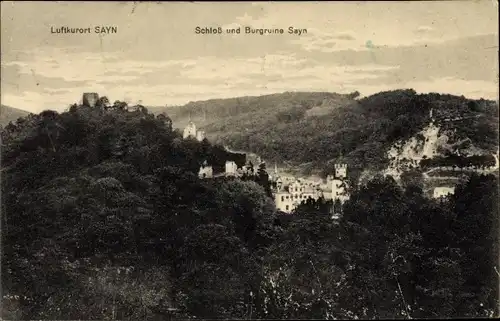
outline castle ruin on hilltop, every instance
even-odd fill
[[[95,107],[99,99],[99,97],[98,93],[84,93],[82,99],[83,97],[82,101],[83,105],[89,107]]]

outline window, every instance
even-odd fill
[[[284,201],[284,196],[281,196],[281,201]]]
[[[289,205],[286,205],[286,209],[288,212],[289,208]]]

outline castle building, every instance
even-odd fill
[[[225,175],[228,176],[236,176],[238,168],[237,167],[236,163],[233,161],[226,161],[225,166]]]
[[[287,213],[293,212],[301,203],[306,201],[309,199],[317,200],[323,195],[317,184],[293,177],[289,176],[282,176],[278,175],[277,165],[275,166],[273,178],[275,185],[273,193],[276,208],[280,211]]]
[[[185,128],[184,127],[183,135],[183,139],[186,139],[190,137],[194,138],[201,142],[202,141],[205,139],[205,132],[203,131],[197,131],[196,126],[191,120]]]
[[[336,164],[334,165],[335,169],[335,177],[338,179],[345,179],[347,176],[347,164]]]
[[[212,166],[209,166],[206,161],[200,166],[200,167],[198,175],[200,179],[208,178],[212,178],[213,176],[213,170]]]
[[[277,182],[277,181],[279,178],[277,166],[277,164],[275,164],[274,169],[274,171],[270,173],[269,174],[269,179],[272,181]]]
[[[454,187],[450,187],[443,186],[439,187],[436,187],[433,192],[433,197],[437,199],[446,197],[454,194],[455,189]]]
[[[185,139],[189,137],[196,137],[196,127],[194,123],[193,122],[189,122],[187,126],[184,129],[183,134],[183,138]]]
[[[349,198],[346,189],[346,182],[342,180],[338,179],[334,179],[331,183],[331,199],[334,201],[338,200],[342,203],[343,203]]]
[[[306,184],[296,179],[292,184],[286,186],[278,185],[274,194],[274,197],[276,208],[281,211],[286,213],[290,213],[302,203],[310,199],[318,200],[321,195],[320,191],[315,188],[315,186]]]
[[[338,200],[343,204],[349,197],[346,188],[347,188],[347,184],[346,180],[347,176],[347,164],[335,164],[335,177],[329,176],[326,178],[331,187],[331,199],[334,201]]]
[[[87,106],[88,107],[95,107],[96,104],[99,99],[99,95],[96,93],[84,93],[82,98],[83,105]]]
[[[273,177],[274,189],[273,194],[276,207],[279,210],[286,213],[290,213],[301,203],[310,199],[317,200],[321,197],[335,201],[338,200],[343,204],[349,197],[347,190],[347,164],[335,164],[335,171],[333,175],[327,175],[326,184],[321,180],[304,180],[289,176],[278,175],[276,166]]]
[[[197,131],[196,134],[196,139],[201,142],[202,141],[205,139],[205,132],[203,131]]]

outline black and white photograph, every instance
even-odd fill
[[[496,318],[500,317],[499,114],[499,0],[448,1],[319,1],[271,2],[1,1],[0,181],[1,320],[340,320]]]

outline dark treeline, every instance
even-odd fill
[[[468,156],[449,155],[445,156],[435,157],[431,159],[424,159],[420,161],[420,166],[424,168],[435,167],[453,167],[460,168],[469,167],[486,168],[494,166],[496,162],[493,155],[478,155]]]
[[[269,182],[264,164],[253,177],[200,180],[196,174],[203,161],[221,165],[227,159],[241,160],[241,155],[229,155],[207,141],[184,140],[166,115],[153,116],[144,108],[116,104],[117,108],[73,106],[65,113],[47,111],[21,119],[7,126],[2,133],[2,317],[8,319],[151,319],[165,314],[169,308],[176,308],[178,318],[383,318],[482,316],[498,315],[498,206],[498,184],[495,176],[473,176],[457,190],[455,196],[439,202],[425,198],[418,186],[399,187],[392,178],[376,178],[356,190],[343,208],[340,221],[331,220],[331,204],[322,200],[301,205],[292,216],[279,216],[269,195]]]

